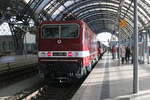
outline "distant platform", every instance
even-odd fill
[[[38,60],[37,55],[17,55],[15,56],[4,56],[0,58],[0,72],[3,71],[16,68],[28,65],[32,64],[36,64],[37,62],[37,58]]]

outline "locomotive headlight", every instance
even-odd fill
[[[40,57],[45,57],[46,55],[46,53],[44,52],[39,52],[38,55]]]
[[[44,57],[46,56],[46,53],[45,52],[41,52],[41,56]]]
[[[76,51],[75,51],[73,52],[72,53],[72,57],[79,57],[80,56],[80,52]]]
[[[77,51],[73,53],[73,56],[76,57],[85,57],[90,55],[89,51]]]
[[[74,52],[74,56],[77,57],[79,56],[79,52]]]

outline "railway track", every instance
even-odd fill
[[[70,100],[74,94],[81,85],[84,80],[85,79],[80,79],[82,80],[74,80],[70,83],[46,83],[48,84],[43,83],[39,85],[39,88],[36,87],[38,86],[33,87],[32,89],[28,90],[24,93],[18,95],[18,96],[11,98],[11,100]]]
[[[37,64],[30,64],[32,65],[28,65],[28,67],[24,66],[24,67],[18,69],[14,69],[6,71],[2,73],[0,73],[0,87],[1,85],[0,89],[1,88],[4,86],[8,86],[6,85],[12,84],[17,81],[19,81],[31,76],[35,75],[37,72],[37,67],[36,69]]]
[[[38,83],[33,86],[34,87],[29,87],[29,89],[27,89],[19,93],[16,93],[16,95],[10,97],[10,98],[4,100],[70,100],[74,94],[78,89],[86,78],[86,77],[83,79],[75,79],[71,81],[68,82],[70,83],[64,83],[64,82],[59,80],[55,83],[48,83],[43,81],[39,81],[42,83]],[[22,71],[17,69],[18,73],[14,71],[12,71],[10,75],[10,73],[5,73],[4,77],[5,75],[8,77],[2,78],[6,80],[7,80],[11,78],[12,79],[13,77],[20,81],[21,78],[21,80],[24,79],[19,77],[24,77],[24,73],[25,74],[28,76],[31,72],[33,73],[32,76],[37,71],[35,66],[30,66],[32,67],[27,67],[31,69],[32,70],[22,69]],[[14,84],[12,83],[11,83],[9,84]],[[29,76],[31,76],[30,74]],[[0,80],[2,80],[1,78]],[[17,77],[19,78],[16,78]]]

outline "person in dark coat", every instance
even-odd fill
[[[128,64],[129,62],[129,61],[131,53],[130,48],[127,46],[126,48],[125,59]]]

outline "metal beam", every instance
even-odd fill
[[[131,0],[131,2],[128,7],[123,17],[124,19],[126,17],[129,11],[129,9],[130,9],[133,2],[133,0]]]
[[[118,48],[119,46],[118,50],[119,48],[118,52],[120,52],[120,48],[121,38],[121,33],[120,35],[121,31],[119,24],[121,17],[120,19],[121,14],[121,10],[123,6],[124,2],[124,0],[120,0],[120,4],[118,10],[118,12],[116,16],[118,18],[117,23],[118,21]],[[118,64],[120,67],[120,55],[118,55]],[[114,24],[115,24],[115,23],[114,22]]]

